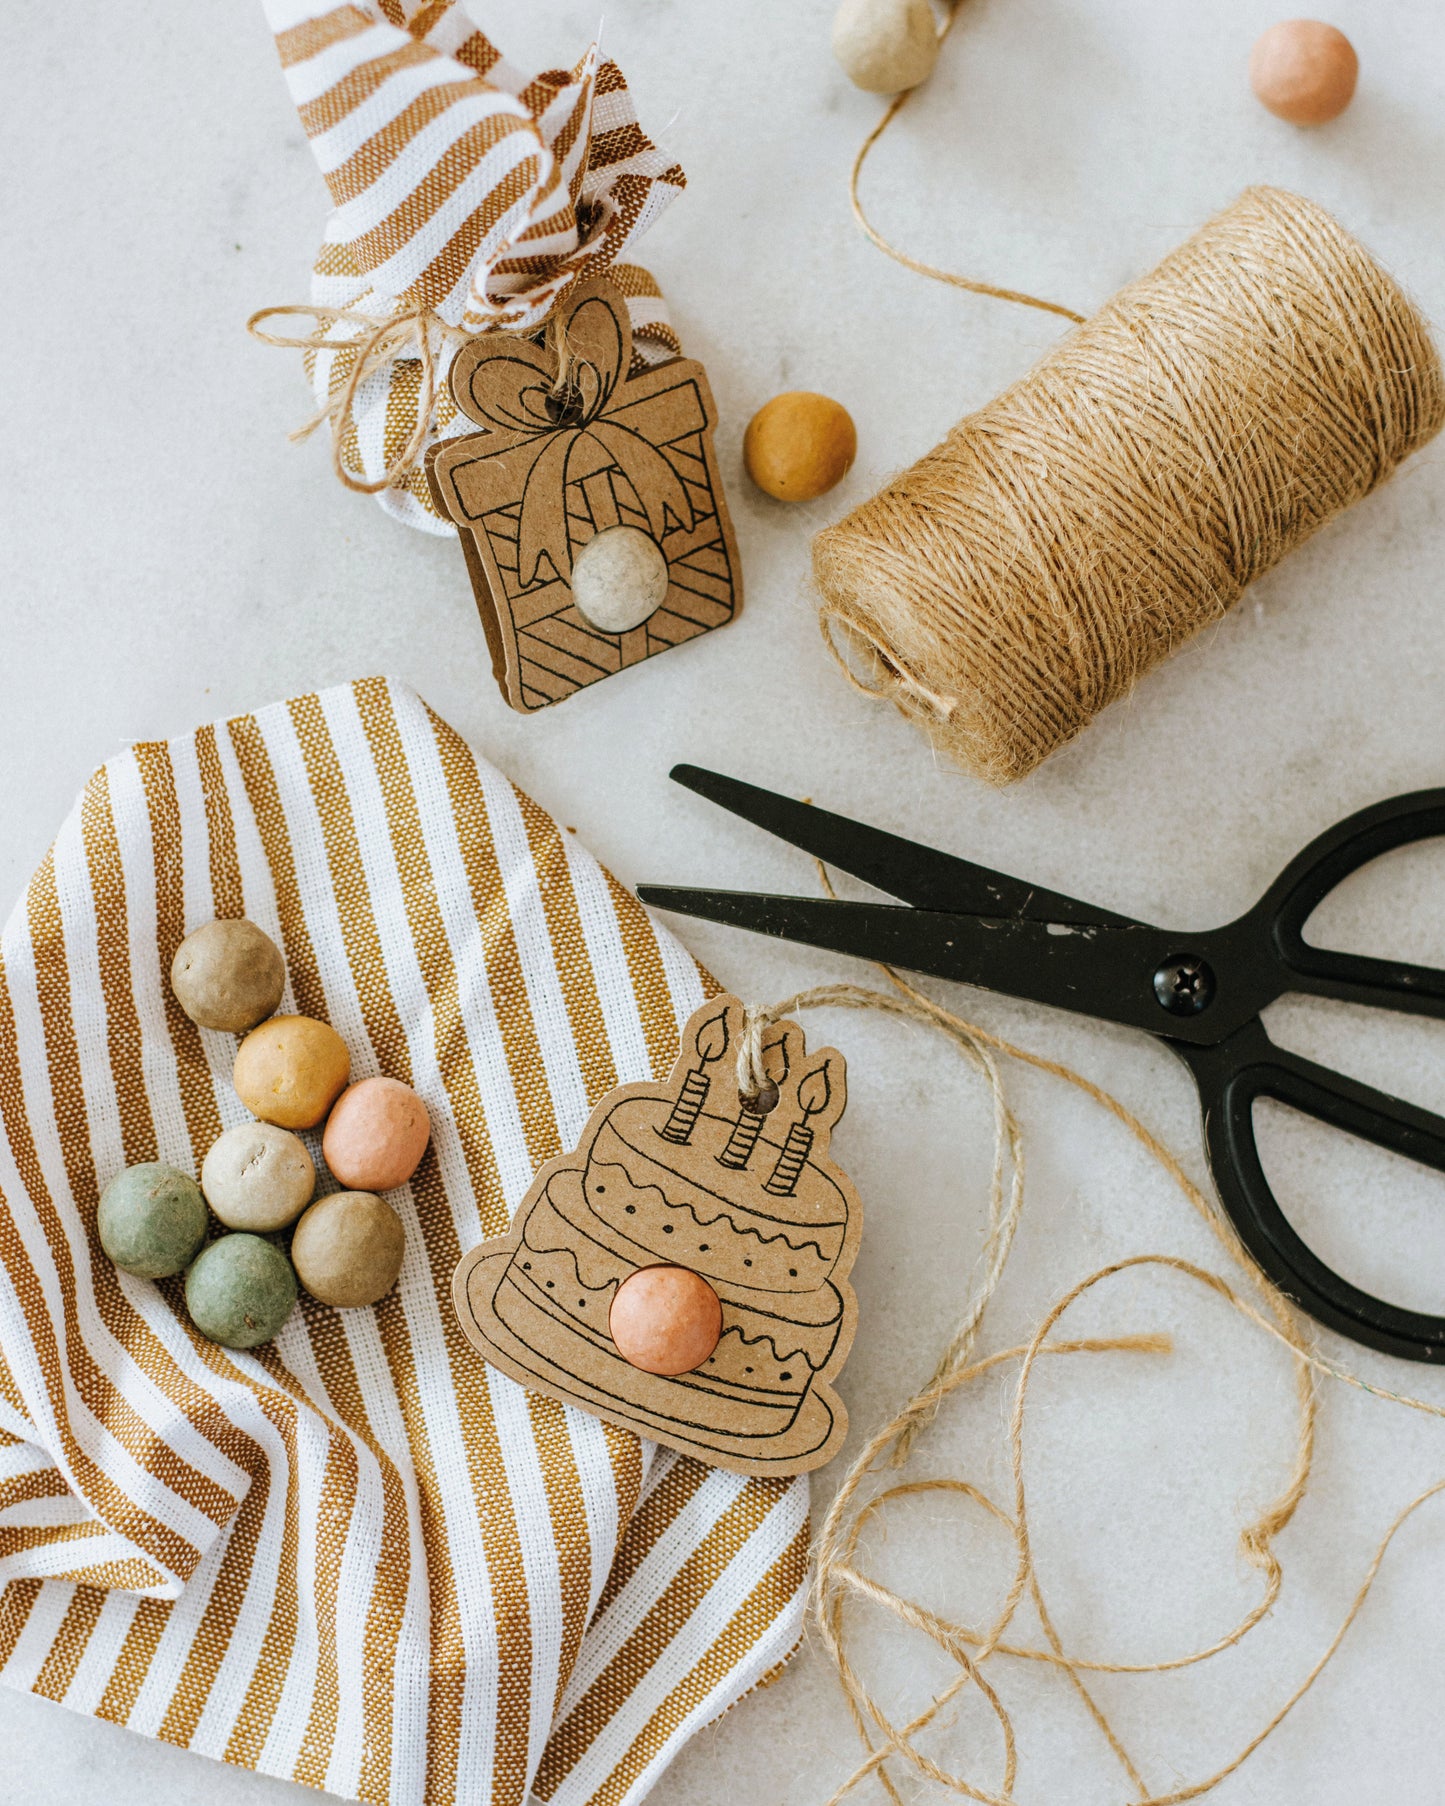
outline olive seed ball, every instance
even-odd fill
[[[277,1010],[285,987],[285,967],[281,952],[264,932],[249,921],[228,919],[209,922],[190,933],[175,952],[171,968],[171,986],[185,1014],[202,1027],[238,1032],[249,1030]]]
[[[296,1277],[289,1259],[274,1243],[251,1233],[226,1234],[203,1250],[190,1267],[185,1284],[186,1304],[195,1326],[209,1340],[234,1349],[249,1349],[274,1338],[289,1316],[297,1298]]]
[[[343,1040],[330,1025],[302,1016],[277,1016],[252,1031],[239,1045],[233,1069],[233,1085],[243,1104],[262,1120],[289,1129],[312,1128],[323,1118],[349,1078],[350,1056]]]
[[[247,1122],[227,1130],[206,1154],[201,1173],[201,1187],[214,1214],[229,1228],[266,1234],[292,1224],[311,1199],[315,1186],[315,1166],[304,1144],[293,1133],[267,1122]]]
[[[98,1203],[97,1224],[100,1242],[107,1256],[121,1270],[143,1278],[156,1279],[180,1273],[191,1261],[207,1235],[206,1203],[195,1180],[168,1164],[153,1162],[129,1166],[107,1184]]]
[[[407,1085],[390,1077],[373,1077],[352,1085],[342,1094],[330,1113],[323,1138],[323,1155],[332,1173],[343,1186],[358,1191],[381,1192],[400,1186],[411,1178],[425,1151],[430,1135],[429,1117],[421,1098]]]
[[[307,1290],[321,1302],[342,1308],[374,1304],[392,1288],[400,1272],[404,1250],[404,1226],[394,1209],[385,1201],[368,1192],[338,1192],[319,1200],[304,1214],[294,1234],[291,1252],[297,1275]]]

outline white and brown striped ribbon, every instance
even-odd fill
[[[126,751],[93,777],[3,932],[0,960],[0,1680],[208,1755],[363,1801],[521,1806],[529,1795],[564,1806],[638,1801],[681,1743],[784,1661],[799,1637],[808,1535],[806,1482],[748,1479],[707,1469],[522,1389],[483,1364],[460,1334],[449,1295],[461,1251],[504,1227],[538,1163],[575,1142],[593,1102],[616,1083],[665,1073],[707,981],[688,957],[576,843],[404,688],[378,678]],[[273,1345],[242,1354],[208,1344],[188,1325],[177,1280],[155,1285],[115,1273],[94,1236],[98,1190],[126,1163],[161,1158],[195,1173],[212,1140],[246,1115],[228,1082],[235,1039],[190,1024],[166,982],[172,950],[202,920],[245,914],[285,948],[288,1009],[330,1020],[349,1043],[355,1074],[390,1073],[421,1091],[436,1129],[431,1149],[403,1195],[408,1248],[399,1287],[374,1309],[338,1312],[305,1299]]]
[[[655,362],[679,353],[660,292],[648,272],[623,261],[624,253],[684,185],[683,171],[640,130],[622,72],[592,45],[573,69],[528,77],[505,61],[456,0],[264,0],[289,88],[334,203],[313,273],[311,298],[329,339],[355,341],[354,322],[323,319],[327,309],[384,319],[422,309],[461,332],[536,330],[575,281],[608,269],[628,297],[639,359]],[[400,356],[363,378],[341,440],[342,464],[357,480],[377,481],[394,463],[416,430],[422,384],[420,357]],[[379,493],[383,507],[410,524],[443,534],[454,529],[435,512],[420,466]],[[306,353],[307,371],[321,408],[343,391],[357,354],[354,343]],[[433,438],[454,429],[457,413],[444,384],[436,405]],[[456,351],[450,338],[434,347],[443,372]]]

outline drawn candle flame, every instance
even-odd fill
[[[792,1196],[812,1149],[815,1133],[806,1120],[826,1109],[832,1095],[826,1063],[804,1076],[798,1087],[798,1102],[803,1114],[802,1120],[791,1125],[771,1175],[764,1185],[764,1190],[773,1196]]]
[[[687,1075],[661,1134],[663,1138],[678,1146],[688,1143],[707,1097],[710,1083],[706,1068],[722,1057],[728,1048],[729,1036],[725,1011],[706,1020],[700,1027],[694,1042],[699,1063]]]

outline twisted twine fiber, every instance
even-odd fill
[[[822,627],[853,682],[919,718],[942,748],[992,782],[1023,777],[1205,624],[1220,618],[1250,583],[1340,511],[1372,490],[1445,423],[1445,381],[1425,320],[1373,258],[1320,207],[1282,190],[1253,187],[1163,262],[1074,329],[1013,387],[955,427],[942,444],[813,542]]]
[[[1231,1759],[1201,1780],[1155,1793],[1089,1688],[1088,1676],[1163,1673],[1200,1664],[1235,1646],[1271,1613],[1283,1587],[1283,1568],[1273,1545],[1304,1497],[1313,1459],[1317,1374],[1433,1417],[1445,1419],[1445,1407],[1374,1386],[1315,1352],[1288,1301],[1264,1278],[1176,1157],[1119,1100],[1068,1066],[1040,1057],[956,1016],[884,966],[892,994],[850,984],[821,986],[747,1014],[739,1080],[760,1084],[762,1033],[766,1025],[814,1007],[873,1009],[941,1032],[989,1084],[994,1108],[995,1148],[985,1246],[960,1322],[929,1379],[867,1442],[851,1463],[819,1532],[811,1606],[812,1622],[837,1673],[848,1710],[868,1754],[828,1799],[835,1806],[872,1775],[899,1806],[903,1798],[888,1764],[905,1767],[921,1782],[988,1806],[1015,1806],[1017,1741],[1010,1711],[985,1669],[996,1658],[1041,1664],[1068,1680],[1128,1778],[1133,1806],[1180,1806],[1211,1791],[1245,1762],[1286,1718],[1331,1661],[1361,1609],[1396,1533],[1415,1512],[1445,1489],[1445,1479],[1423,1490],[1399,1512],[1381,1539],[1339,1627],[1320,1656],[1263,1725]],[[1049,1610],[1033,1550],[1024,1475],[1024,1428],[1029,1384],[1040,1356],[1170,1353],[1170,1337],[1152,1332],[1070,1339],[1057,1334],[1061,1319],[1087,1291],[1144,1266],[1177,1273],[1211,1292],[1289,1351],[1296,1376],[1297,1420],[1289,1471],[1281,1492],[1240,1535],[1240,1550],[1264,1581],[1257,1601],[1234,1626],[1192,1652],[1153,1663],[1116,1662],[1067,1652]],[[1002,1277],[1023,1204],[1024,1143],[999,1071],[999,1058],[1018,1061],[1069,1083],[1111,1114],[1157,1162],[1212,1231],[1244,1285],[1175,1255],[1145,1253],[1118,1260],[1081,1279],[1052,1307],[1026,1344],[975,1358],[974,1349],[988,1304]],[[894,1591],[864,1571],[859,1556],[865,1533],[901,1501],[927,1494],[954,1495],[974,1505],[1014,1542],[1015,1566],[1005,1597],[982,1625],[953,1621]],[[905,1466],[916,1440],[951,1393],[1014,1362],[1020,1366],[1007,1430],[1013,1498],[1006,1508],[965,1478],[945,1476],[877,1486],[881,1470]],[[891,1719],[856,1664],[849,1642],[848,1607],[864,1601],[929,1639],[957,1664],[954,1677],[905,1723]],[[944,1768],[919,1747],[919,1739],[961,1692],[975,1687],[998,1723],[1003,1773],[993,1785]],[[1024,1599],[1032,1603],[1045,1646],[1007,1638]]]
[[[385,316],[315,304],[287,304],[261,308],[246,321],[246,332],[263,344],[284,349],[352,354],[343,381],[316,412],[288,435],[294,441],[306,440],[323,424],[330,426],[333,473],[346,488],[360,494],[377,494],[390,487],[402,487],[415,470],[435,427],[442,380],[438,347],[458,349],[477,335],[447,323],[436,311],[423,307]],[[368,378],[396,362],[411,360],[420,363],[416,424],[406,441],[376,480],[357,476],[346,465],[347,450],[355,435],[355,407],[359,391]],[[560,396],[572,380],[574,361],[563,322],[553,313],[545,324],[545,341],[557,360],[551,393]],[[277,317],[313,318],[316,329],[300,336],[264,331],[262,323]],[[343,321],[365,329],[346,339],[332,336],[334,325]]]

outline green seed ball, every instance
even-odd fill
[[[286,1255],[270,1241],[251,1233],[226,1234],[203,1250],[191,1266],[186,1279],[186,1303],[194,1324],[207,1339],[231,1348],[247,1349],[273,1339],[289,1317],[297,1296],[296,1276]]]
[[[195,1179],[164,1163],[154,1162],[131,1165],[112,1179],[102,1193],[96,1217],[99,1236],[104,1252],[120,1270],[152,1280],[177,1274],[187,1267],[206,1237],[207,1219],[205,1200]]]

